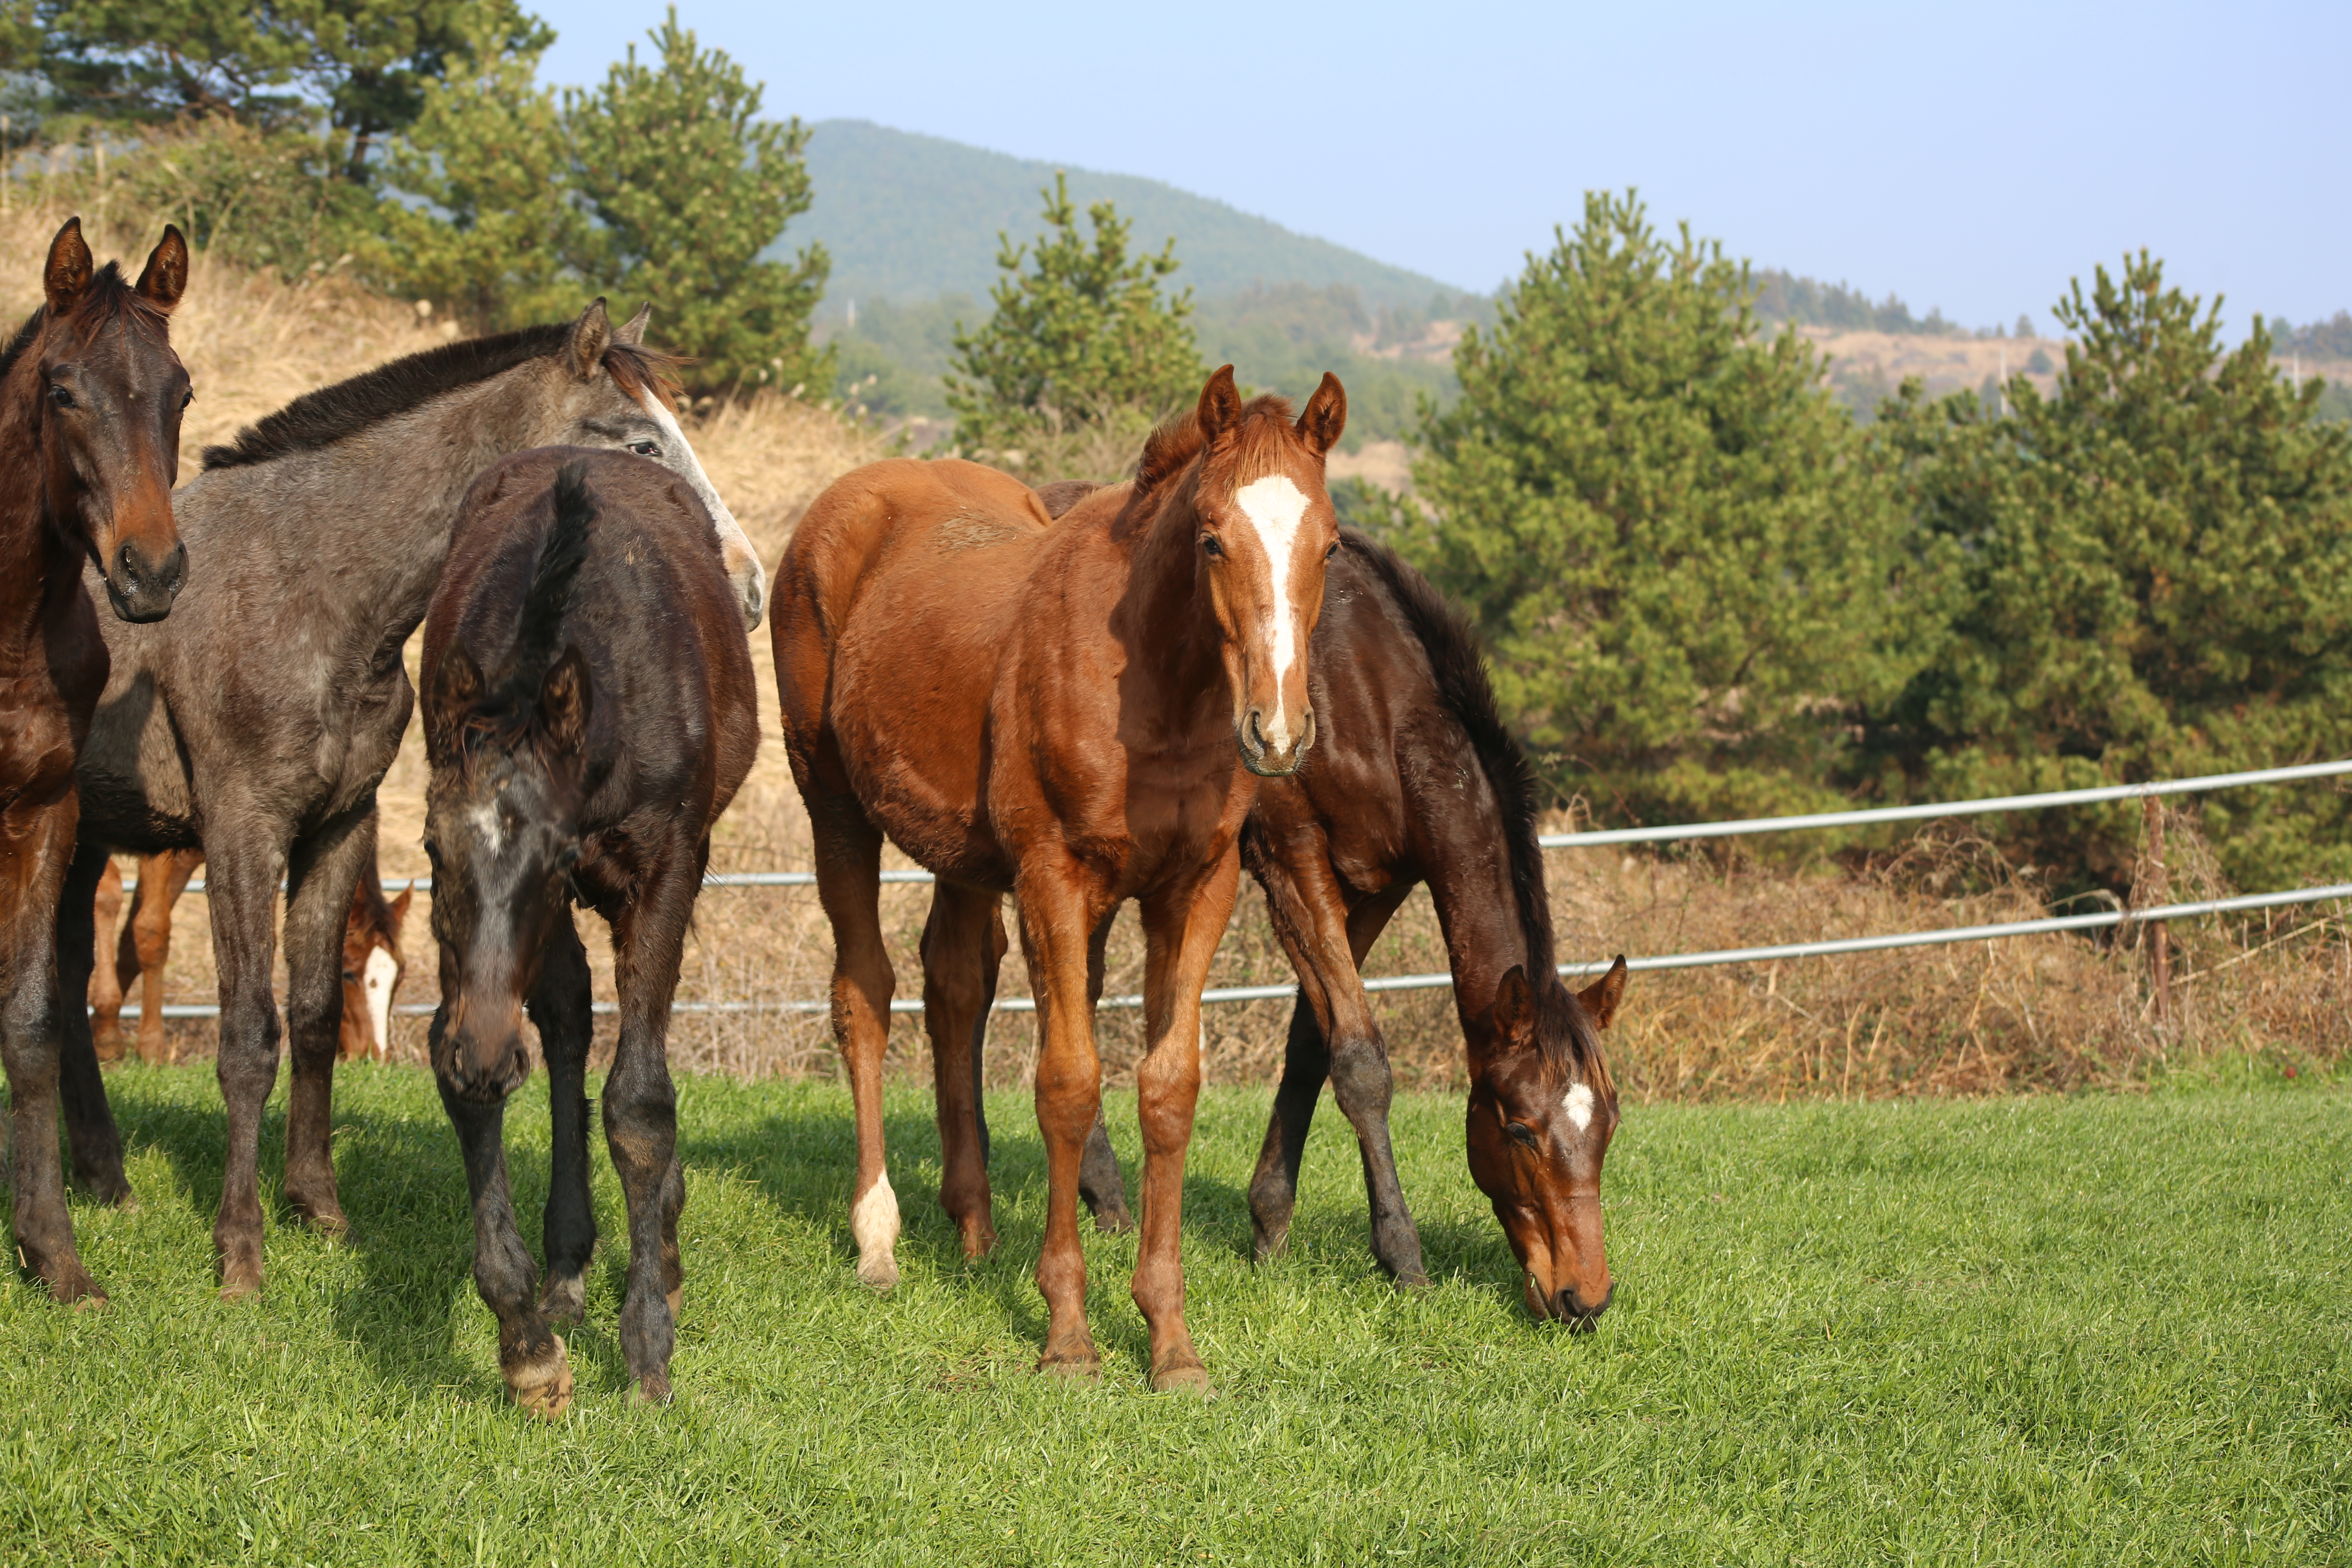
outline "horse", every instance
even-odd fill
[[[1389,1058],[1359,972],[1368,952],[1412,889],[1426,882],[1445,938],[1470,1077],[1466,1122],[1468,1162],[1522,1268],[1524,1302],[1535,1316],[1589,1329],[1612,1299],[1598,1194],[1602,1163],[1620,1119],[1619,1099],[1599,1039],[1621,1004],[1627,972],[1623,956],[1581,993],[1560,983],[1538,826],[1541,786],[1499,714],[1475,631],[1417,572],[1375,541],[1347,529],[1329,568],[1311,650],[1312,703],[1330,721],[1331,740],[1288,778],[1264,783],[1242,838],[1244,863],[1265,893],[1270,921],[1299,979],[1281,1079],[1249,1192],[1256,1259],[1274,1258],[1286,1246],[1308,1126],[1326,1078],[1360,1142],[1376,1263],[1402,1288],[1427,1284],[1420,1244],[1398,1177],[1387,1124],[1392,1088]],[[1099,1124],[1090,1135],[1083,1191],[1105,1228],[1118,1228],[1125,1206],[1118,1163]],[[1049,510],[1081,499],[1067,484],[1042,496]]]
[[[749,772],[760,738],[752,664],[701,502],[677,478],[638,458],[555,447],[506,458],[484,473],[464,502],[449,561],[425,621],[423,673],[430,776],[426,828],[442,998],[429,1031],[436,1081],[464,1152],[475,1220],[475,1281],[499,1321],[499,1365],[515,1403],[551,1418],[567,1407],[573,1385],[564,1345],[549,1321],[579,1317],[595,1232],[588,1184],[584,1073],[592,1030],[589,969],[569,908],[575,898],[605,919],[614,947],[622,1022],[602,1101],[608,1145],[627,1201],[630,1250],[620,1335],[626,1366],[644,1399],[664,1403],[683,1273],[676,1233],[684,1191],[665,1039],[687,931],[709,857],[710,828]],[[554,1138],[544,1229],[547,1288],[535,1297],[532,1262],[517,1231],[502,1159],[503,1103],[530,1070],[520,1026],[527,1005],[550,1071]]]
[[[205,860],[202,850],[174,849],[141,857],[130,917],[122,921],[112,963],[98,952],[89,992],[95,1055],[102,1064],[124,1059],[131,1048],[121,1028],[121,1010],[131,984],[143,981],[137,1051],[150,1065],[171,1065],[177,1057],[163,1026],[163,979],[169,959],[173,909]],[[359,878],[343,935],[341,979],[343,999],[337,1052],[341,1060],[383,1059],[388,1052],[390,1011],[406,964],[398,938],[412,896],[410,889],[387,901],[373,864]],[[94,897],[95,925],[101,940],[121,913],[123,883],[110,856]]]
[[[15,1229],[21,1261],[62,1304],[105,1299],[79,1258],[65,1202],[57,1140],[61,1083],[67,1117],[105,1093],[94,1063],[70,1059],[62,1039],[69,1020],[79,1017],[82,986],[65,984],[55,942],[58,908],[81,811],[74,771],[109,673],[108,650],[81,568],[91,563],[115,617],[127,624],[166,616],[187,577],[187,552],[175,529],[172,493],[189,378],[169,343],[168,318],[184,292],[189,257],[181,231],[169,226],[134,284],[112,263],[99,270],[76,217],[57,232],[44,261],[44,300],[0,353],[0,446],[19,456],[0,470],[0,1051],[13,1106]],[[120,1182],[90,1184],[100,1197],[120,1200],[128,1190]]]
[[[944,1168],[940,1196],[971,1257],[994,1245],[976,1069],[1003,942],[1000,899],[1010,890],[1041,1012],[1035,1103],[1048,1159],[1048,1219],[1035,1278],[1049,1313],[1040,1372],[1098,1378],[1076,1216],[1081,1151],[1101,1100],[1092,1005],[1109,921],[1127,899],[1140,902],[1147,942],[1147,1053],[1138,1070],[1145,1164],[1142,1237],[1130,1293],[1149,1325],[1152,1387],[1206,1394],[1210,1382],[1185,1324],[1180,1243],[1182,1170],[1199,1085],[1200,992],[1238,887],[1240,831],[1262,780],[1294,772],[1316,740],[1304,656],[1322,600],[1324,562],[1339,542],[1323,463],[1345,426],[1345,392],[1328,374],[1294,423],[1282,398],[1241,400],[1229,364],[1210,376],[1193,410],[1150,437],[1132,481],[1096,494],[1053,524],[1032,491],[1006,475],[961,460],[879,462],[845,476],[812,504],[778,567],[773,642],[788,753],[814,827],[818,889],[836,941],[832,1016],[856,1102],[857,1171],[850,1221],[862,1279],[882,1289],[895,1283],[898,1211],[884,1164],[879,1079],[894,976],[882,943],[877,894],[885,835],[939,878],[923,939],[925,1011],[934,1055]]]
[[[374,856],[376,787],[395,753],[415,701],[401,648],[424,617],[460,504],[475,477],[505,454],[558,442],[625,450],[659,460],[705,501],[747,625],[761,614],[766,586],[756,555],[712,490],[667,405],[667,359],[643,348],[646,310],[615,331],[600,299],[573,321],[441,345],[305,395],[205,455],[205,470],[174,498],[181,528],[199,552],[220,542],[170,623],[109,629],[113,672],[81,758],[82,837],[59,915],[69,994],[82,994],[91,947],[90,900],[109,850],[204,849],[222,1010],[217,1072],[227,1112],[226,1165],[214,1234],[223,1293],[234,1299],[261,1289],[263,1222],[258,1177],[261,1112],[278,1078],[280,1021],[272,986],[273,908],[282,882],[292,1076],[286,1118],[285,1197],[299,1217],[328,1234],[346,1229],[330,1150],[331,1099],[342,998],[340,956],[352,889]],[[120,1144],[101,1094],[68,1125],[77,1165],[121,1190]],[[95,1064],[87,1022],[68,1014],[67,1054]]]

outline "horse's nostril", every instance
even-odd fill
[[[1258,709],[1253,708],[1245,714],[1244,730],[1245,736],[1253,752],[1262,755],[1267,748],[1262,726],[1261,713]]]

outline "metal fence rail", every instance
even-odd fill
[[[1667,826],[1543,835],[1538,841],[1545,849],[1664,842],[2012,812],[2182,795],[2352,774],[2352,759],[2191,778],[1964,801]],[[2202,916],[2352,900],[2352,884],[2332,884],[2126,911],[2116,910],[1845,939],[1630,958],[1629,971],[1652,971],[1799,959],[2168,921]],[[674,1015],[824,1014],[831,1010],[828,999],[673,1002]],[[753,872],[709,875],[704,885],[719,888],[813,887],[813,872]],[[1289,999],[1297,994],[1295,984],[1205,989],[1204,1005]],[[1368,993],[1451,987],[1452,975],[1442,973],[1366,977]],[[166,1005],[164,1018],[216,1018],[215,1005]],[[879,876],[885,883],[922,884],[936,879],[921,869],[885,869]],[[1590,976],[1607,971],[1608,962],[1559,964],[1562,976]],[[1034,1012],[1034,997],[999,997],[995,1012]],[[1140,1008],[1139,994],[1102,997],[1100,1008]],[[891,1002],[892,1014],[920,1014],[924,1004],[908,997]],[[435,1006],[411,1004],[395,1009],[403,1016],[431,1016]],[[401,885],[429,891],[432,879],[421,877]],[[615,1004],[598,1002],[593,1011],[607,1016],[618,1012]],[[142,1016],[135,1003],[121,1009],[125,1019]],[[199,878],[189,882],[188,892],[205,890]]]

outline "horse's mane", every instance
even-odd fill
[[[1358,531],[1342,529],[1343,547],[1377,574],[1428,657],[1441,701],[1465,731],[1500,806],[1509,869],[1538,1018],[1537,1038],[1549,1068],[1566,1076],[1580,1068],[1603,1090],[1611,1086],[1597,1032],[1586,1014],[1559,980],[1538,829],[1544,788],[1523,752],[1502,721],[1478,639],[1467,621],[1425,578],[1385,547]],[[1564,1042],[1575,1060],[1559,1059]]]
[[[308,393],[240,432],[231,445],[208,447],[202,457],[205,471],[257,464],[331,446],[372,426],[417,407],[434,398],[496,376],[529,361],[556,354],[569,342],[572,323],[560,321],[449,343],[396,359],[338,384]],[[604,365],[625,390],[635,395],[649,387],[673,393],[675,357],[614,341],[605,349]]]
[[[1204,443],[1196,408],[1176,415],[1158,426],[1148,438],[1138,465],[1134,489],[1139,497],[1154,492],[1202,452]],[[1289,401],[1277,395],[1263,394],[1244,405],[1233,435],[1244,469],[1258,466],[1286,436],[1294,436]]]
[[[541,683],[561,653],[563,622],[571,607],[574,582],[588,554],[589,531],[599,512],[587,486],[582,464],[576,460],[564,463],[558,470],[551,490],[553,522],[541,546],[519,619],[516,637],[501,687],[501,707],[519,715],[537,701]]]
[[[0,349],[0,381],[5,381],[23,354],[38,338],[47,315],[47,308],[45,304],[34,310],[4,349]]]

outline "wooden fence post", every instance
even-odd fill
[[[2169,984],[2168,927],[2164,921],[2149,923],[2148,935],[2156,1022],[2159,1027],[2168,1027],[2172,1019]],[[2150,795],[2144,800],[2144,813],[2155,903],[2168,902],[2168,884],[2164,859],[2164,826],[2161,808],[2156,797]]]

